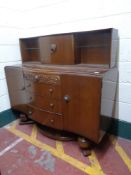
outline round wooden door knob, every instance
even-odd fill
[[[51,44],[50,49],[52,54],[53,53],[56,51],[57,48],[57,45],[55,44]]]
[[[54,123],[54,120],[52,119],[49,121],[52,123]]]
[[[71,99],[72,98],[68,95],[65,95],[64,97],[64,101],[68,103]]]
[[[28,111],[28,113],[30,116],[33,112],[32,111]]]
[[[50,107],[53,108],[54,106],[54,104],[52,103],[50,103]]]
[[[50,88],[49,91],[51,93],[53,93],[53,89]]]

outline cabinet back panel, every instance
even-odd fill
[[[38,38],[29,38],[27,39],[23,39],[19,40],[25,45],[25,48],[38,48]]]
[[[39,61],[39,51],[37,50],[27,50],[29,51],[25,53],[24,56],[24,61],[29,61],[27,60],[32,61]]]
[[[86,49],[84,48],[80,50],[81,56],[81,61],[82,63],[91,64],[109,64],[110,55],[110,51],[108,47],[103,48],[102,46],[101,48],[95,47],[97,48],[93,47],[91,48],[86,48]]]
[[[78,51],[79,52],[77,52],[80,58],[81,62],[81,63],[90,64],[110,64],[110,56],[111,34],[111,30],[102,30],[102,31],[84,32],[85,33],[76,34],[76,43]]]

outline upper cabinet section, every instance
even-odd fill
[[[80,64],[78,63],[92,65],[96,67],[99,66],[113,67],[116,63],[117,52],[118,40],[117,30],[115,29],[101,29],[103,30],[99,30],[84,32],[80,32],[64,34],[55,35],[51,35],[39,37],[31,38],[20,39],[21,50],[22,58],[23,62],[28,61],[38,61],[42,63],[43,64],[58,64],[65,65]]]

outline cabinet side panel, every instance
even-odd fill
[[[102,92],[101,109],[101,129],[104,129],[106,131],[110,128],[113,116],[114,116],[115,105],[117,90],[118,73],[118,72],[117,68],[113,68],[111,69],[104,74],[102,84],[103,84],[102,87]]]
[[[110,68],[114,67],[115,65],[116,67],[118,56],[118,52],[119,46],[118,33],[117,29],[112,29],[111,41],[111,45],[110,58],[111,59],[110,62]]]
[[[13,109],[18,110],[22,112],[26,112],[26,99],[25,88],[23,76],[22,68],[13,66],[9,66],[5,67],[5,70],[7,82],[9,94],[10,98],[11,106]]]

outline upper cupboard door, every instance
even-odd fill
[[[50,36],[40,37],[39,40],[40,52],[41,62],[45,64],[74,64],[75,60],[74,51],[74,39],[72,34],[68,35],[60,35]]]

